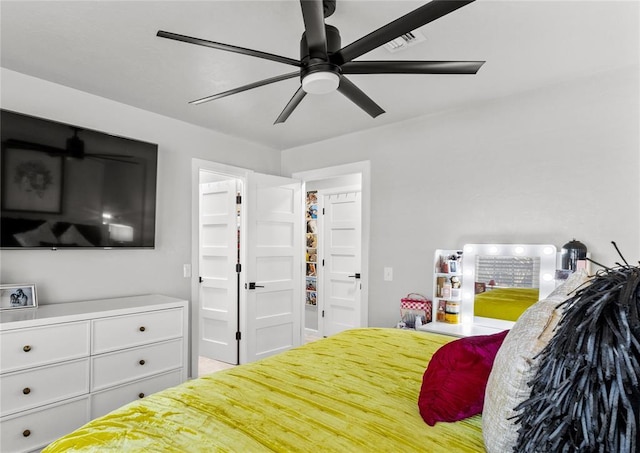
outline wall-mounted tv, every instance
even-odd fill
[[[1,160],[1,177],[0,247],[4,249],[119,248],[153,248],[155,244],[156,185],[158,145],[0,109]]]

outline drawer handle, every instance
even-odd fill
[[[30,394],[31,391],[30,388],[27,387],[23,389],[23,394],[26,395]]]
[[[30,345],[26,345],[23,347],[23,351],[26,352],[30,352],[32,348],[31,347]]]
[[[143,393],[139,393],[138,397],[140,398],[144,398],[145,396],[145,394]]]
[[[140,360],[139,363],[140,365],[144,365],[145,364],[145,360]]]
[[[142,326],[139,328],[140,332],[143,332],[147,329],[143,326]]]
[[[23,434],[24,437],[29,437],[31,433],[30,430],[26,429],[28,430],[24,430],[22,434]]]

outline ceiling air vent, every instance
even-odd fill
[[[406,33],[395,39],[385,44],[384,46],[388,51],[392,52],[397,52],[424,41],[427,39],[417,30]]]

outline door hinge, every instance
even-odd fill
[[[236,204],[241,204],[242,202],[242,197],[241,195],[237,195],[236,198]]]
[[[241,271],[241,264],[239,263],[237,263],[235,267],[235,269],[236,273],[240,273]]]
[[[241,332],[237,331],[239,332],[236,332],[235,337],[237,341],[240,341],[241,339]]]
[[[323,208],[322,211],[322,215],[325,215],[325,208]]]
[[[323,268],[325,265],[325,261],[323,258],[322,263]]]
[[[326,317],[325,316],[325,312],[326,311],[322,310],[321,315],[322,318]]]
[[[203,279],[200,275],[199,277],[199,283],[202,283],[203,281]]]

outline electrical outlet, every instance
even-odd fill
[[[390,267],[385,267],[384,270],[384,280],[387,281],[392,281],[393,279],[393,269]]]
[[[184,278],[188,278],[191,277],[191,265],[189,264],[184,264],[183,267],[183,274]]]

